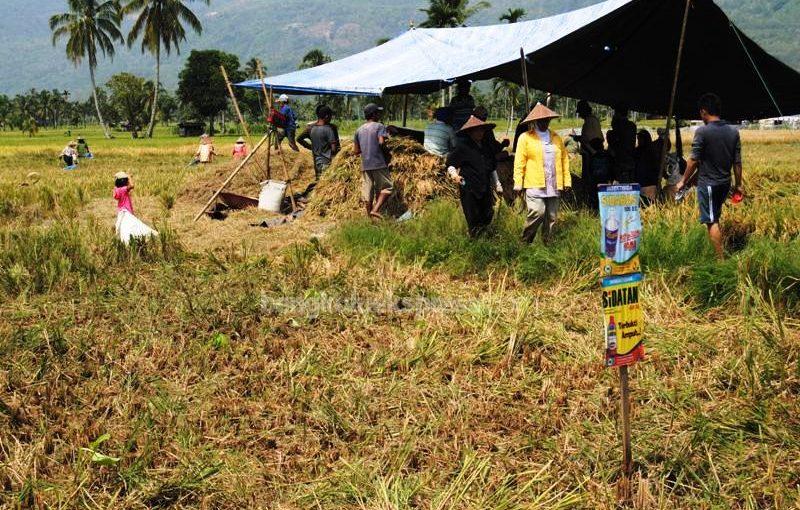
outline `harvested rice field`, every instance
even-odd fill
[[[59,132],[43,132],[33,138],[0,131],[0,508],[428,509],[616,509],[621,452],[618,375],[603,366],[603,332],[596,265],[597,217],[579,208],[563,207],[553,244],[525,246],[518,240],[524,219],[519,207],[499,203],[494,226],[485,239],[469,240],[453,187],[442,179],[441,162],[406,143],[394,147],[401,198],[391,205],[394,214],[411,208],[415,218],[405,222],[364,220],[358,205],[358,166],[347,146],[310,197],[304,216],[269,229],[251,225],[282,217],[253,209],[229,212],[226,220],[192,219],[233,167],[228,156],[204,168],[187,166],[196,144],[160,131],[154,140],[104,139],[92,129],[85,133],[97,157],[68,173],[55,160],[67,139]],[[696,219],[695,201],[645,210],[642,252],[646,358],[631,369],[633,474],[633,509],[793,509],[800,499],[800,132],[743,132],[747,198],[724,211],[727,259],[717,263]],[[138,216],[161,233],[156,240],[126,248],[114,239],[113,174],[128,171],[134,178],[133,202]],[[310,153],[285,151],[286,169],[298,193],[314,180]],[[255,198],[263,170],[254,164],[233,181],[231,191]],[[227,155],[235,138],[218,137],[215,144]],[[284,167],[273,161],[272,171],[280,178]]]

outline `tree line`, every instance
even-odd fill
[[[0,125],[29,131],[38,126],[54,126],[86,122],[91,106],[106,135],[110,136],[108,125],[120,125],[135,134],[142,130],[151,138],[157,121],[170,122],[175,118],[204,120],[213,131],[215,119],[233,116],[227,89],[219,69],[222,64],[233,82],[258,77],[259,60],[253,57],[242,67],[237,56],[217,50],[191,51],[179,78],[179,86],[174,96],[160,85],[161,56],[180,51],[180,44],[186,40],[187,30],[202,34],[202,24],[189,6],[196,1],[209,4],[211,0],[67,0],[67,12],[51,16],[50,23],[54,45],[65,38],[67,58],[76,65],[87,62],[91,83],[91,101],[70,103],[68,94],[56,91],[31,91],[11,99],[0,95]],[[116,74],[102,87],[96,83],[95,72],[101,57],[113,58],[117,43],[132,47],[138,43],[142,53],[150,53],[154,59],[154,79],[150,80],[125,73]],[[524,92],[520,86],[511,82],[495,79],[488,90],[475,89],[476,100],[488,108],[492,117],[508,117],[509,123],[525,113],[529,105],[524,104]],[[453,0],[429,0],[427,7],[419,10],[427,16],[420,26],[435,28],[464,26],[473,15],[491,5],[487,1]],[[299,104],[300,113],[310,117],[315,103],[323,101],[332,106],[341,118],[356,118],[363,98],[327,97]],[[236,89],[235,93],[243,115],[250,122],[264,121],[265,107],[257,91]],[[446,102],[446,90],[439,95],[411,95],[408,102],[410,117],[424,117],[437,103]],[[331,62],[331,57],[316,47],[305,54],[298,66],[301,70]],[[404,98],[388,96],[382,99],[390,120],[400,118]],[[523,19],[527,12],[520,8],[510,8],[499,17],[500,21],[515,23]],[[569,110],[569,99],[551,98],[551,106]],[[131,16],[134,20],[128,34],[122,34],[121,23],[124,16]],[[542,93],[533,91],[533,98],[543,97]],[[389,39],[381,39],[375,44],[382,44]]]

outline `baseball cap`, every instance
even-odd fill
[[[376,113],[384,110],[384,108],[379,106],[378,105],[373,103],[368,103],[364,108],[364,113],[365,117],[369,117],[375,114]]]

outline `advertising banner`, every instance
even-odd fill
[[[644,347],[642,342],[644,325],[642,309],[640,303],[640,285],[642,278],[641,272],[628,275],[610,276],[602,279],[602,301],[606,347],[605,360],[607,367],[616,367],[633,364],[644,357]]]
[[[602,276],[620,275],[640,272],[640,267],[638,255],[642,229],[640,214],[640,187],[637,183],[626,185],[600,185],[598,189],[600,218],[602,227],[600,239],[601,271]]]

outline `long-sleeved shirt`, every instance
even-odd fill
[[[455,130],[449,125],[436,119],[435,121],[427,125],[424,131],[424,148],[431,153],[439,156],[444,157],[454,149],[457,143]]]
[[[495,169],[495,161],[494,156],[485,144],[480,145],[466,135],[459,135],[454,150],[447,156],[447,165],[460,169],[460,174],[464,181],[464,190],[479,196],[490,193]]]

